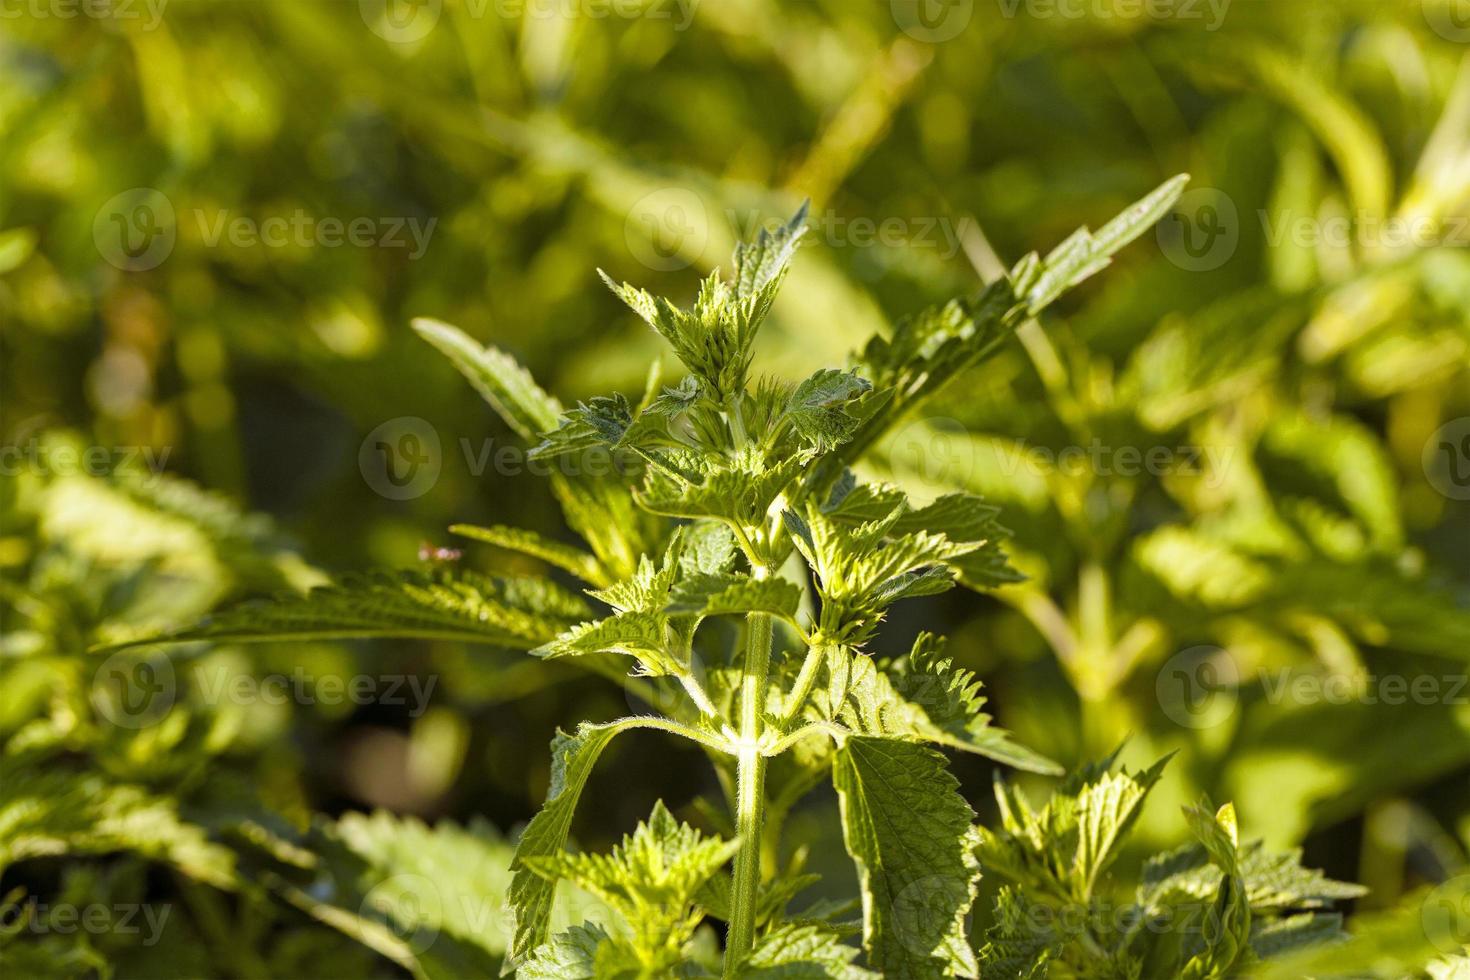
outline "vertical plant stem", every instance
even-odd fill
[[[743,669],[737,787],[737,831],[741,844],[734,863],[730,921],[725,958],[725,977],[732,977],[736,965],[753,947],[757,889],[760,877],[765,801],[764,797],[766,762],[759,745],[770,655],[772,622],[768,615],[753,613],[747,616],[747,647]],[[763,569],[757,567],[754,574],[764,578]]]

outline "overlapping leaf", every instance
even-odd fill
[[[581,598],[545,579],[493,578],[466,570],[437,570],[429,572],[376,573],[355,577],[302,594],[285,594],[269,600],[254,600],[221,611],[193,627],[163,635],[131,639],[117,646],[164,642],[210,641],[244,643],[354,638],[397,637],[450,640],[523,649],[548,640],[591,611]]]
[[[958,783],[948,771],[942,756],[921,744],[855,735],[845,740],[834,761],[833,782],[839,796],[845,845],[857,864],[863,899],[863,937],[869,965],[888,977],[919,979],[977,975],[977,964],[966,937],[965,918],[975,897],[981,867],[974,857],[973,812],[958,791]]]
[[[928,634],[920,635],[910,656],[894,665],[877,664],[872,658],[835,646],[826,649],[825,684],[816,690],[811,709],[822,717],[861,735],[921,741],[978,754],[1023,770],[1049,774],[1061,772],[1055,764],[1015,741],[1007,730],[992,726],[990,716],[981,710],[985,701],[971,672],[955,666],[952,660],[942,657],[942,645]]]
[[[574,811],[585,783],[602,752],[616,735],[640,724],[637,718],[626,718],[603,725],[584,723],[571,735],[558,731],[551,744],[551,779],[546,802],[528,824],[522,835],[511,863],[512,879],[507,899],[514,921],[510,960],[519,960],[548,940],[548,926],[556,881],[532,870],[533,861],[558,855],[565,845]]]
[[[802,514],[786,510],[786,524],[794,542],[814,571],[822,603],[818,625],[823,635],[843,644],[859,645],[874,631],[888,606],[902,598],[931,594],[949,589],[962,569],[982,580],[1005,581],[1004,560],[997,541],[1004,533],[994,522],[995,511],[971,495],[951,495],[923,508],[911,508],[902,494],[890,487],[853,487],[826,510],[809,503]]]

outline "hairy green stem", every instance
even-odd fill
[[[784,729],[791,725],[798,717],[815,684],[820,667],[826,656],[828,643],[814,643],[808,650],[793,687],[784,704],[780,727]]]
[[[676,677],[681,686],[703,716],[711,718],[718,717],[719,713],[701,684],[691,671],[686,670],[678,673]]]
[[[768,757],[773,757],[781,754],[803,739],[819,733],[824,733],[834,737],[848,734],[842,727],[828,722],[818,721],[798,728],[766,746],[763,753]]]
[[[738,745],[737,806],[737,832],[740,843],[734,864],[730,919],[725,958],[725,977],[733,977],[737,963],[753,948],[757,891],[760,878],[765,799],[766,758],[761,750],[762,721],[771,646],[772,621],[769,615],[753,613],[747,616],[747,644],[742,680],[740,737]],[[765,570],[759,567],[754,570],[757,577],[764,577]]]
[[[737,754],[737,750],[728,740],[671,720],[654,716],[637,716],[633,727],[661,730],[691,740],[715,751],[727,754]]]

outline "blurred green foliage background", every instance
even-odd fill
[[[814,228],[761,339],[756,369],[791,378],[837,362],[899,315],[971,290],[1025,253],[1106,218],[1172,173],[1194,175],[1179,211],[975,376],[961,378],[885,444],[871,471],[924,495],[964,486],[1001,505],[1026,582],[990,598],[954,592],[893,621],[879,648],[897,653],[920,628],[953,635],[949,650],[986,679],[996,717],[1031,746],[1068,764],[1103,754],[1128,735],[1130,761],[1179,751],[1158,796],[1234,799],[1247,831],[1373,891],[1358,907],[1397,929],[1426,889],[1470,871],[1470,183],[1470,13],[1461,0],[798,0],[115,0],[0,3],[0,335],[4,435],[0,735],[7,739],[0,815],[144,786],[169,814],[139,841],[115,832],[44,847],[0,819],[0,894],[160,894],[183,908],[168,927],[200,943],[146,948],[124,937],[24,936],[6,948],[22,963],[84,974],[106,960],[123,975],[328,976],[391,971],[392,945],[333,940],[331,907],[360,913],[410,822],[340,815],[377,809],[467,825],[458,833],[491,855],[546,794],[548,740],[559,721],[624,713],[635,698],[605,681],[528,662],[520,652],[392,642],[194,649],[177,664],[180,705],[144,725],[111,724],[90,644],[127,630],[183,625],[231,598],[312,585],[342,571],[441,560],[504,569],[521,560],[449,539],[453,521],[522,525],[565,537],[554,502],[503,423],[406,324],[431,315],[511,352],[564,401],[615,388],[636,395],[661,344],[597,280],[595,268],[683,300],[737,239],[811,201]],[[605,847],[663,796],[675,809],[716,788],[694,753],[651,742],[611,753],[576,821],[582,845]],[[200,699],[199,680],[294,675],[434,678],[423,699]],[[385,479],[373,434],[423,433],[433,478],[402,491]],[[288,850],[310,832],[343,852],[338,895],[313,894],[278,866],[318,875]],[[843,875],[829,799],[794,816],[820,870]],[[410,849],[493,889],[493,859],[474,874],[445,837]],[[1178,807],[1157,801],[1143,836],[1154,847],[1179,839]],[[967,793],[987,820],[988,768],[962,761]],[[1385,696],[1389,679],[1434,681],[1424,695]],[[99,862],[53,855],[121,850],[135,857]],[[1392,971],[1434,945],[1417,934]]]

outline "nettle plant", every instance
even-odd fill
[[[878,437],[944,383],[992,353],[1016,327],[1093,273],[1169,209],[1187,178],[1169,181],[1095,233],[1082,228],[1044,258],[1032,253],[974,297],[931,308],[870,341],[847,370],[825,369],[795,384],[750,376],[754,344],[804,232],[804,215],[735,249],[732,277],[708,276],[687,310],[629,284],[607,284],[674,349],[688,376],[665,388],[656,372],[637,403],[615,393],[565,411],[510,358],[441,322],[414,322],[546,461],[569,524],[587,540],[586,551],[515,528],[455,526],[454,532],[533,556],[582,580],[593,603],[550,579],[496,579],[457,569],[370,578],[218,617],[178,638],[278,639],[291,636],[402,635],[519,645],[546,659],[573,659],[622,683],[659,712],[579,725],[553,739],[549,798],[519,839],[508,898],[515,924],[506,966],[529,978],[683,977],[1226,976],[1258,956],[1339,933],[1330,902],[1358,892],[1238,840],[1232,808],[1187,810],[1198,843],[1149,863],[1136,897],[1119,900],[1107,872],[1163,765],[1132,775],[1109,759],[1070,775],[1041,811],[998,782],[1002,827],[981,829],[941,750],[967,751],[1034,774],[1062,772],[990,722],[978,682],[927,632],[899,659],[877,659],[868,648],[891,606],[903,599],[1012,582],[995,508],[964,492],[916,503],[892,486],[859,482],[851,468]],[[726,833],[708,834],[677,821],[662,804],[609,854],[572,854],[567,844],[575,808],[599,756],[622,731],[651,728],[694,742],[708,754],[731,798]],[[861,894],[845,904],[797,899],[816,878],[781,847],[782,822],[794,804],[828,778],[837,793],[844,844],[855,863]],[[598,897],[622,920],[582,924],[555,935],[549,926],[557,885],[565,880]],[[983,869],[1005,882],[988,936],[973,945],[966,927]],[[704,920],[727,923],[722,954]]]

